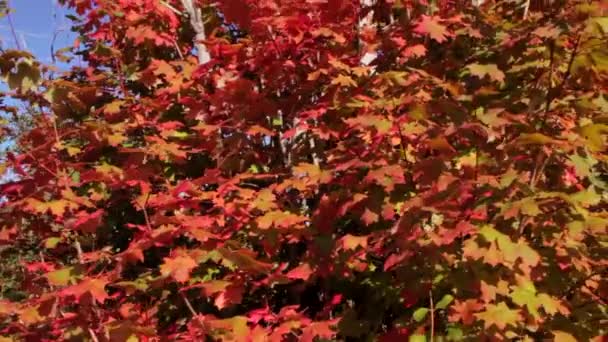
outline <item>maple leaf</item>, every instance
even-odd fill
[[[246,341],[249,334],[250,330],[247,324],[247,318],[242,316],[235,316],[235,317],[224,319],[210,319],[204,318],[203,322],[205,326],[220,333],[226,337],[224,340],[239,341]]]
[[[429,35],[433,39],[439,43],[446,41],[449,34],[446,27],[438,22],[441,20],[437,17],[433,16],[422,15],[421,18],[416,25],[413,32],[423,35]]]
[[[559,300],[543,293],[538,294],[532,281],[518,276],[518,285],[512,287],[512,292],[508,295],[513,301],[513,303],[522,307],[526,307],[529,313],[535,318],[540,318],[540,314],[537,310],[542,307],[547,314],[552,315],[558,312],[561,312],[567,314],[568,310],[564,307],[562,305]]]
[[[362,221],[367,225],[369,225],[378,222],[379,216],[377,213],[375,213],[367,208],[366,208],[362,216],[361,217]]]
[[[253,208],[258,209],[262,211],[267,211],[277,209],[276,198],[272,191],[268,189],[264,189],[259,191],[254,201],[249,205]]]
[[[27,307],[19,312],[19,317],[23,323],[27,326],[35,324],[44,320],[44,318],[39,312],[37,308],[33,307]]]
[[[47,279],[51,285],[60,286],[65,286],[69,284],[75,282],[76,278],[74,274],[74,267],[67,267],[65,268],[50,272],[45,275]]]
[[[532,32],[535,35],[541,38],[557,38],[561,32],[561,30],[551,24],[539,27]]]
[[[504,330],[508,325],[517,326],[517,324],[520,320],[521,316],[518,310],[513,310],[508,307],[504,302],[500,302],[497,304],[487,304],[484,311],[475,314],[475,317],[479,319],[484,321],[484,325],[485,329],[489,329],[490,327],[495,326],[500,330]]]
[[[576,342],[578,341],[574,336],[569,333],[562,331],[557,330],[553,330],[552,332],[554,336],[554,342]]]
[[[27,208],[37,213],[43,214],[49,212],[53,215],[57,217],[61,217],[65,215],[66,210],[73,210],[79,208],[78,204],[64,199],[45,202],[40,201],[36,199],[30,198],[26,202]]]
[[[390,165],[382,167],[369,171],[367,175],[364,180],[370,182],[374,182],[384,187],[387,192],[390,192],[394,190],[396,184],[405,184],[404,169],[399,165]]]
[[[475,320],[474,314],[479,311],[485,306],[480,301],[473,299],[469,299],[464,301],[456,301],[451,307],[451,312],[449,318],[451,322],[455,322],[462,321],[463,324],[467,325],[471,325]]]
[[[356,236],[349,234],[347,234],[341,239],[343,248],[346,250],[354,250],[358,248],[359,247],[366,248],[368,244],[368,236]]]
[[[109,297],[104,287],[109,283],[106,279],[92,278],[84,278],[80,283],[76,284],[64,289],[63,292],[66,295],[72,295],[79,299],[85,294],[89,294],[99,303],[103,303]]]
[[[305,263],[289,271],[286,275],[289,279],[297,279],[308,280],[313,272],[309,264]]]
[[[420,44],[415,44],[417,45],[409,46],[404,50],[403,55],[403,56],[407,58],[414,57],[422,57],[426,55],[427,51],[426,47],[424,45]]]
[[[438,340],[516,339],[526,333],[566,342],[601,334],[601,299],[604,293],[602,247],[607,224],[605,171],[608,122],[605,89],[608,61],[603,42],[608,31],[605,1],[564,1],[574,11],[558,11],[540,21],[534,5],[527,20],[513,20],[513,6],[419,2],[330,0],[171,0],[65,0],[66,8],[78,15],[72,29],[79,37],[72,51],[82,57],[82,66],[61,72],[37,62],[32,54],[14,49],[0,50],[0,76],[9,86],[0,103],[0,138],[10,143],[0,158],[0,241],[5,261],[0,276],[3,295],[19,295],[15,302],[0,301],[1,340],[151,340],[284,341],[344,340],[419,341],[427,340],[432,316]],[[178,303],[202,314],[165,314],[168,296],[149,302],[148,295],[195,290],[202,292]],[[432,290],[445,290],[431,311],[428,302],[429,271],[436,270]],[[320,306],[312,312],[305,307],[312,284]],[[392,318],[386,304],[397,304],[401,322]],[[576,307],[575,327],[565,325],[571,307]],[[399,21],[404,10],[414,17],[409,23]],[[206,51],[212,58],[208,64],[197,63]],[[37,112],[22,130],[21,118]],[[396,25],[382,25],[394,16]],[[105,289],[112,284],[112,301]]]
[[[330,340],[336,335],[336,331],[332,330],[331,328],[340,322],[336,320],[334,321],[318,322],[314,322],[309,325],[302,330],[301,340],[305,342],[310,342],[314,341],[316,337],[318,337],[324,340]]]
[[[505,74],[498,68],[496,64],[482,64],[475,63],[467,65],[467,68],[472,75],[482,79],[487,76],[492,80],[502,83],[504,82]]]
[[[379,134],[385,134],[389,131],[392,126],[392,122],[386,118],[382,116],[374,115],[361,115],[354,118],[349,118],[344,121],[352,127],[361,127],[365,128],[370,127],[374,127]]]
[[[190,277],[190,272],[199,265],[191,256],[186,254],[182,253],[174,257],[164,258],[164,263],[160,267],[161,274],[164,276],[170,276],[178,282],[186,282]]]
[[[260,217],[257,220],[258,227],[261,229],[270,229],[271,227],[280,228],[297,228],[301,227],[301,223],[305,222],[306,218],[298,215],[283,211],[271,211]]]
[[[332,174],[330,170],[322,170],[318,165],[307,163],[300,163],[293,167],[293,173],[295,177],[300,178],[304,178],[309,182],[315,184],[322,184],[329,183],[332,179]]]
[[[103,215],[105,211],[101,209],[91,213],[83,211],[79,212],[75,215],[75,219],[68,221],[67,225],[73,229],[91,233],[95,232],[102,223]]]
[[[228,286],[222,291],[220,291],[219,295],[215,298],[214,303],[220,310],[225,308],[231,305],[236,305],[241,303],[243,297],[244,287],[240,286]]]
[[[384,264],[384,271],[387,271],[391,269],[405,260],[412,256],[412,252],[403,252],[401,253],[395,254],[391,254],[386,260]]]
[[[16,227],[6,228],[3,227],[0,231],[0,243],[5,243],[12,242],[15,235],[17,235],[18,231]]]
[[[503,264],[504,260],[503,253],[499,251],[496,245],[496,243],[492,242],[494,243],[491,243],[490,247],[485,250],[482,257],[484,261],[485,262],[493,266],[496,266],[500,264]]]
[[[357,83],[349,76],[340,74],[333,79],[331,83],[332,84],[338,85],[342,87],[356,87]]]
[[[233,267],[235,266],[242,270],[254,272],[259,273],[265,273],[269,271],[273,268],[273,265],[268,263],[263,262],[256,259],[256,252],[248,249],[243,248],[235,250],[229,250],[225,248],[221,248],[219,251],[224,258],[232,264],[228,267]]]

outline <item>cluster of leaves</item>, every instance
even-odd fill
[[[608,22],[606,1],[556,0],[540,12],[519,1],[488,2],[479,7],[460,2],[325,0],[220,0],[197,3],[205,15],[211,61],[200,66],[193,55],[195,34],[180,0],[62,0],[78,13],[73,29],[81,35],[72,50],[87,63],[53,79],[40,77],[42,67],[22,52],[6,51],[0,58],[0,70],[16,97],[43,111],[3,164],[19,177],[1,186],[0,243],[13,250],[40,249],[22,260],[15,288],[21,295],[0,300],[0,332],[5,339],[121,341],[177,340],[259,341],[481,339],[569,341],[599,339],[606,333],[608,290],[607,182],[608,84]],[[371,53],[372,63],[360,62]]]

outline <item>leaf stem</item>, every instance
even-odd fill
[[[430,325],[431,323],[430,332],[430,342],[434,342],[434,335],[435,323],[434,310],[435,312],[432,290],[429,291],[430,311]]]

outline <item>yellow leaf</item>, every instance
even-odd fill
[[[45,276],[50,284],[56,286],[66,286],[73,282],[75,278],[73,274],[74,269],[71,267],[61,269],[46,273]]]
[[[300,227],[300,224],[305,221],[305,218],[298,215],[283,211],[271,211],[262,216],[258,218],[257,222],[259,229],[268,229],[272,227],[279,228],[296,228]]]
[[[487,304],[485,312],[476,313],[475,316],[479,319],[484,321],[484,325],[485,329],[489,329],[490,327],[495,326],[500,330],[504,330],[508,325],[517,326],[517,324],[520,320],[521,316],[518,310],[513,310],[508,307],[504,302],[501,302],[496,305],[492,304]]]
[[[318,166],[314,164],[306,163],[300,163],[293,167],[293,172],[295,177],[300,178],[305,178],[312,183],[317,184],[325,184],[331,181],[332,177],[331,171],[323,170]]]
[[[190,276],[190,272],[198,265],[196,261],[190,256],[186,254],[180,255],[170,258],[165,258],[163,263],[160,267],[161,274],[164,276],[169,276],[173,277],[176,281],[180,282],[184,282],[188,280]]]
[[[46,239],[44,244],[45,248],[49,249],[53,249],[61,242],[61,238],[59,237],[51,237]]]
[[[349,86],[353,87],[357,86],[357,83],[349,76],[343,75],[339,75],[333,79],[331,83],[335,85],[339,85],[343,87],[349,87]]]
[[[589,124],[580,128],[580,132],[582,136],[586,139],[591,150],[595,151],[599,151],[604,149],[605,143],[605,139],[604,134],[608,133],[608,125],[604,124]]]
[[[257,193],[257,195],[254,201],[250,203],[250,207],[256,209],[263,211],[267,211],[278,208],[276,202],[275,204],[276,199],[274,194],[273,194],[272,190],[267,189],[263,189]]]
[[[557,330],[552,331],[552,332],[554,336],[554,342],[577,342],[577,339],[572,335],[566,332]]]
[[[43,320],[43,318],[39,313],[37,309],[33,307],[32,307],[24,309],[20,312],[19,316],[25,325],[31,325],[39,322]]]
[[[61,200],[55,200],[47,202],[43,202],[36,199],[31,198],[26,200],[26,207],[30,210],[36,213],[43,214],[49,212],[53,215],[59,217],[63,216],[67,209],[72,210],[79,208],[77,204],[63,199]]]
[[[501,83],[504,81],[505,75],[497,66],[496,64],[485,64],[485,65],[474,63],[467,66],[467,68],[472,75],[482,79],[486,76],[489,76],[490,79]]]
[[[107,136],[108,143],[112,146],[117,146],[121,144],[128,139],[121,133],[117,132]]]
[[[540,133],[531,133],[529,134],[521,134],[515,141],[515,145],[549,145],[553,144],[557,145],[563,143],[560,141],[552,138]]]
[[[103,108],[104,113],[109,114],[116,114],[120,112],[121,105],[122,106],[125,102],[122,100],[116,100],[112,102],[105,105]]]

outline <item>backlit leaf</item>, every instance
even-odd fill
[[[186,282],[190,277],[190,273],[198,264],[193,258],[187,255],[178,255],[174,257],[164,258],[164,263],[160,267],[161,274],[164,276],[170,276],[178,282]]]
[[[428,35],[439,43],[446,41],[449,34],[446,27],[440,23],[438,17],[422,15],[421,20],[415,25],[414,32],[425,35]]]
[[[477,318],[484,321],[484,327],[488,329],[493,326],[497,327],[498,329],[503,330],[508,326],[517,326],[517,322],[522,318],[518,310],[513,310],[508,307],[504,302],[500,302],[496,305],[492,304],[487,304],[485,310],[481,312],[474,314]]]

